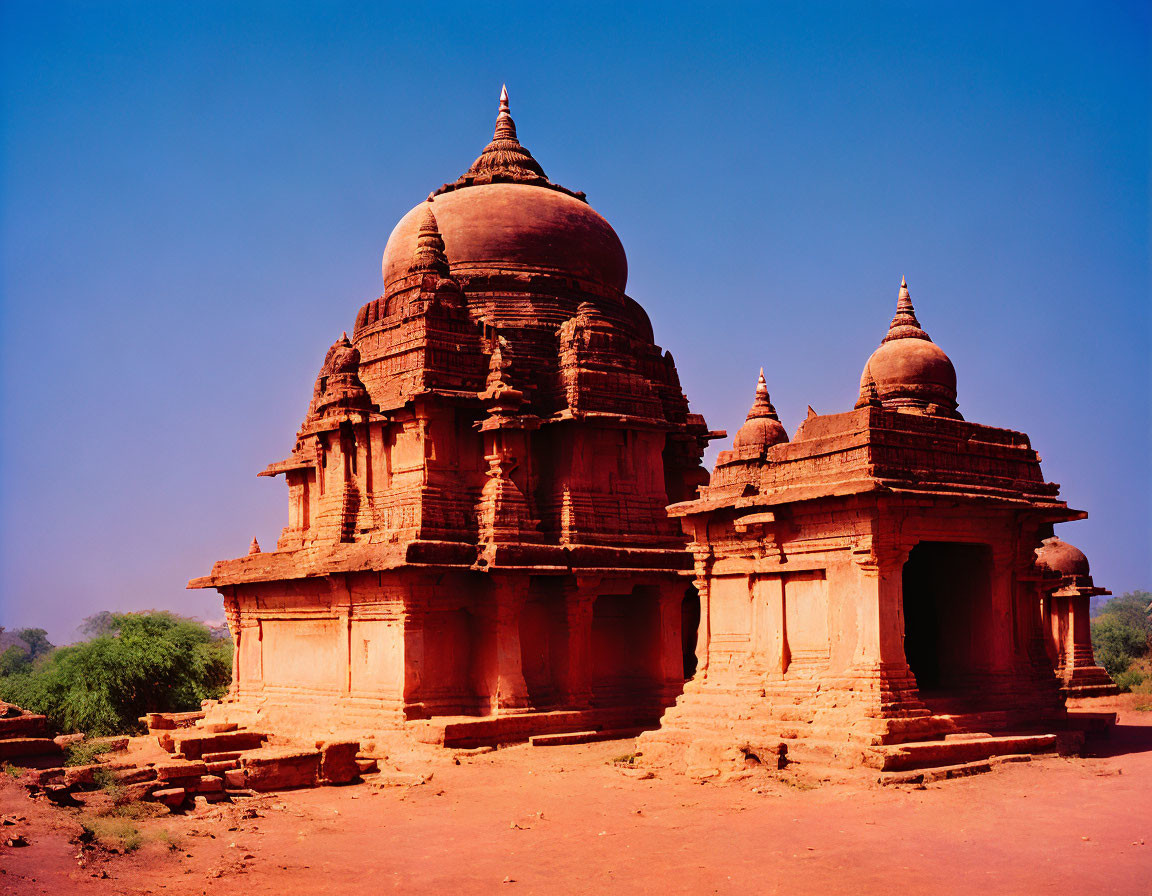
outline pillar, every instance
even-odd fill
[[[527,576],[492,574],[484,609],[486,641],[483,651],[486,660],[483,669],[483,677],[487,685],[491,712],[497,715],[530,710],[526,684],[523,675],[520,636],[520,616],[528,595],[529,580]]]
[[[558,676],[566,707],[572,709],[590,708],[593,701],[591,681],[592,645],[592,628],[593,612],[599,578],[577,576],[564,588],[564,607],[566,626],[565,647],[559,661]]]

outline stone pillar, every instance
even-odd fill
[[[1015,592],[1015,559],[1011,551],[1005,546],[993,546],[989,588],[990,605],[987,630],[980,634],[987,639],[987,656],[989,671],[996,673],[1004,673],[1012,670],[1014,663],[1014,621],[1013,604]]]
[[[659,620],[658,638],[659,656],[658,676],[661,683],[661,696],[664,703],[669,706],[684,689],[683,641],[682,637],[684,586],[679,580],[660,584],[658,594]]]
[[[529,580],[527,576],[518,576],[493,574],[484,613],[486,617],[485,629],[489,642],[484,652],[488,660],[484,668],[484,679],[487,684],[491,710],[495,714],[500,715],[531,710],[523,674],[520,635],[520,616],[528,594]]]
[[[694,584],[699,595],[700,607],[700,617],[696,647],[697,666],[695,678],[702,680],[706,678],[710,654],[710,580],[713,557],[711,549],[706,545],[694,543],[690,546],[694,560]]]
[[[558,671],[566,709],[584,709],[592,707],[593,691],[591,686],[592,668],[592,622],[599,578],[577,577],[564,591],[564,607],[566,623],[565,647]]]
[[[240,675],[242,631],[238,602],[234,587],[226,589],[224,603],[227,622],[233,644],[233,658],[230,684],[228,692],[228,697],[237,698],[240,684]]]

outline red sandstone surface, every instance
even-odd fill
[[[0,783],[0,817],[21,819],[2,828],[3,839],[22,833],[28,847],[0,847],[0,893],[193,894],[224,892],[295,894],[400,891],[407,893],[708,893],[869,894],[873,893],[1146,894],[1152,891],[1152,714],[1122,710],[1115,734],[1083,759],[1048,758],[1003,766],[993,773],[918,787],[877,787],[861,782],[822,783],[753,769],[745,779],[725,784],[695,783],[683,776],[612,765],[630,741],[536,749],[525,745],[459,759],[421,760],[429,781],[387,772],[374,784],[263,795],[201,811],[139,822],[146,841],[137,852],[122,856],[77,846],[75,813],[29,799],[11,778]],[[176,850],[157,838],[163,829],[176,841]]]

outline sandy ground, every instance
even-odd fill
[[[16,823],[0,826],[0,843],[17,833],[28,839],[28,847],[0,847],[0,892],[15,894],[254,894],[471,893],[801,894],[1152,894],[1152,713],[1124,711],[1114,736],[1095,750],[1098,756],[1007,765],[989,774],[916,788],[812,782],[760,772],[729,784],[699,784],[668,773],[646,778],[611,764],[631,742],[547,748],[516,747],[436,765],[428,783],[349,786],[261,796],[192,813],[141,820],[142,846],[126,855],[77,844],[79,812],[31,800],[11,778],[0,783],[0,815]]]

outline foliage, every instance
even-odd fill
[[[1135,591],[1114,598],[1103,605],[1098,616],[1092,621],[1091,630],[1094,651],[1097,660],[1120,685],[1119,678],[1134,662],[1152,652],[1152,620],[1148,613],[1148,606],[1152,599],[1152,593],[1145,591]]]
[[[22,641],[25,647],[14,643],[0,654],[0,677],[29,671],[35,662],[52,651],[54,647],[48,639],[46,631],[40,628],[26,628],[9,633]]]
[[[219,698],[227,686],[231,672],[231,642],[214,639],[204,624],[167,612],[153,612],[97,614],[101,633],[83,642],[54,650],[46,659],[29,668],[0,677],[0,698],[35,712],[46,713],[59,731],[84,731],[92,735],[126,733],[139,730],[138,718],[149,712],[198,710],[201,700]]]
[[[29,648],[29,660],[34,661],[51,652],[55,648],[48,639],[46,630],[39,628],[25,628],[15,631],[16,636],[26,643]]]
[[[110,745],[106,743],[98,743],[85,740],[67,745],[64,765],[68,767],[91,765],[98,761],[97,756],[110,751]]]

